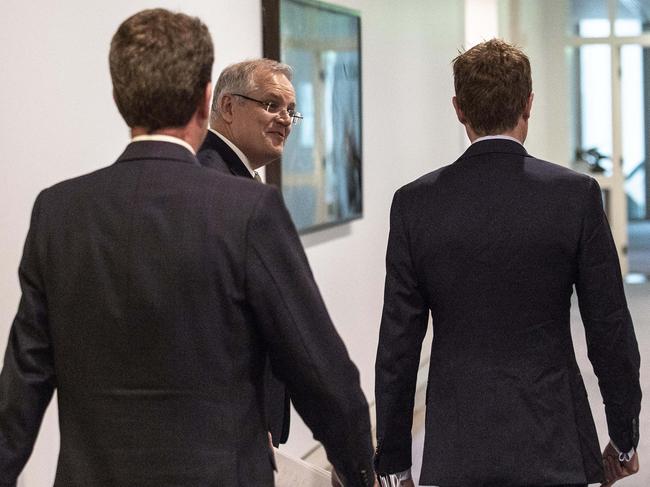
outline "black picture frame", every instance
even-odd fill
[[[363,217],[362,153],[361,17],[358,11],[314,0],[262,0],[263,34],[263,52],[265,57],[289,64],[295,69],[292,82],[296,91],[297,109],[305,116],[300,125],[294,127],[286,143],[282,159],[266,166],[266,181],[281,189],[286,204],[299,232],[308,233]]]

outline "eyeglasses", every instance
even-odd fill
[[[276,103],[271,101],[264,101],[258,100],[242,94],[236,93],[231,94],[245,99],[251,101],[255,102],[259,104],[269,113],[283,117],[285,116],[285,114],[289,116],[293,125],[297,125],[303,118],[302,114],[292,109],[287,109],[282,107]]]

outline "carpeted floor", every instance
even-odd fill
[[[629,308],[634,321],[637,338],[641,355],[641,381],[644,397],[640,422],[640,443],[639,448],[640,470],[637,475],[616,483],[616,487],[648,487],[650,483],[650,305],[650,282],[646,281],[641,283],[625,285]],[[584,331],[575,299],[572,309],[572,329],[575,349],[578,362],[582,372],[602,447],[604,447],[608,440],[604,409],[596,378],[587,357]],[[420,411],[414,419],[413,444],[413,472],[416,482],[419,477],[424,438],[423,422],[423,415]],[[646,252],[650,252],[650,243]]]

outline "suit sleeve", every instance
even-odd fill
[[[608,222],[603,210],[600,187],[592,178],[589,185],[578,255],[578,264],[576,284],[580,310],[586,333],[588,355],[599,381],[599,385],[604,402],[610,438],[621,451],[628,451],[639,442],[638,424],[641,396],[639,381],[640,356],[631,318],[626,301],[617,253]]]
[[[265,192],[254,209],[248,229],[246,274],[248,299],[269,349],[273,371],[287,386],[296,409],[312,431],[315,438],[323,443],[330,461],[343,478],[346,486],[365,486],[373,484],[371,441],[368,404],[360,388],[359,375],[331,321],[313,277],[296,230],[276,189],[265,188]]]
[[[428,307],[420,289],[411,254],[408,236],[400,209],[400,191],[395,194],[391,208],[390,229],[386,260],[386,275],[384,303],[376,361],[377,445],[374,468],[380,474],[396,473],[406,470],[411,466],[411,432],[415,391],[422,341],[426,333],[428,318]]]
[[[52,396],[55,385],[55,379],[48,327],[47,309],[42,277],[39,271],[39,263],[43,253],[43,242],[39,241],[39,198],[33,208],[31,223],[19,269],[19,278],[22,294],[18,310],[11,328],[2,371],[0,375],[0,486],[14,486],[18,477],[30,455],[46,408]]]

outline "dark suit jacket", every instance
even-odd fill
[[[234,151],[219,137],[210,131],[208,131],[207,135],[197,155],[199,161],[203,166],[218,170],[223,173],[252,179],[251,174],[244,164]]]
[[[576,286],[590,357],[605,401],[610,437],[625,452],[637,444],[640,400],[638,347],[626,303],[617,255],[603,208],[599,187],[592,178],[529,156],[520,144],[506,140],[485,140],[472,145],[455,163],[426,175],[397,191],[392,204],[384,306],[376,366],[376,391],[378,422],[377,471],[398,473],[411,465],[411,430],[413,399],[421,346],[431,312],[434,334],[428,379],[426,425],[421,484],[448,487],[580,484],[602,481],[601,454],[587,398],[573,350],[569,318],[572,290]]]
[[[368,485],[371,480],[371,450],[367,403],[360,389],[358,374],[328,316],[296,232],[280,196],[274,188],[204,169],[190,152],[175,143],[139,142],[130,144],[115,164],[87,175],[61,183],[42,192],[36,201],[20,267],[22,298],[10,335],[0,382],[0,486],[13,486],[30,454],[44,411],[55,388],[58,393],[61,444],[55,485],[64,487],[177,486],[272,486],[273,479],[263,407],[262,373],[267,352],[280,378],[289,386],[297,409],[351,485]]]
[[[287,443],[290,425],[290,397],[284,384],[276,377],[271,368],[270,361],[267,361],[264,374],[265,380],[265,412],[268,428],[272,435],[273,443],[276,447],[281,443]],[[209,130],[207,135],[197,155],[198,160],[202,165],[219,171],[223,173],[252,179],[251,174],[239,157],[225,142]]]

